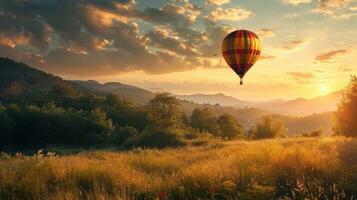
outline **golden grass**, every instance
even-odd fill
[[[327,138],[312,138],[282,139],[258,141],[238,141],[203,147],[189,147],[178,149],[154,150],[136,150],[125,152],[95,151],[63,156],[47,156],[40,154],[32,156],[25,156],[21,155],[9,156],[4,154],[0,156],[0,199],[303,199],[343,199],[348,198],[357,193],[357,140],[344,138]]]

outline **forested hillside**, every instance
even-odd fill
[[[240,138],[250,139],[257,136],[249,135],[258,123],[262,123],[269,129],[280,123],[286,126],[286,132],[278,137],[323,129],[327,130],[332,114],[324,114],[301,118],[271,115],[274,113],[250,107],[239,109],[231,107],[223,107],[219,105],[200,104],[184,100],[178,100],[174,96],[165,93],[157,94],[132,86],[119,83],[100,84],[94,81],[68,81],[6,58],[0,58],[0,149],[27,148],[39,148],[51,146],[74,146],[78,147],[97,146],[113,146],[117,148],[130,148],[138,146],[153,147],[158,147],[190,145],[199,145],[218,140],[228,140]],[[261,118],[271,114],[268,125]]]

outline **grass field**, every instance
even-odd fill
[[[33,156],[14,155],[9,156],[3,153],[0,157],[0,199],[305,199],[354,199],[357,193],[357,139],[335,138],[325,138],[310,138],[280,139],[260,141],[238,141],[201,147],[189,147],[178,149],[156,150],[136,150],[125,152],[97,151],[85,152],[74,155],[67,155],[59,156],[38,154]]]

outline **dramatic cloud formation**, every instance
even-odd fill
[[[331,62],[338,57],[346,55],[352,52],[350,49],[340,49],[338,50],[331,51],[324,53],[320,54],[315,57],[315,60],[316,62],[325,63]]]
[[[312,1],[310,0],[283,0],[284,2],[289,4],[296,5],[309,3]]]
[[[290,72],[286,73],[286,74],[291,77],[296,81],[299,83],[307,84],[311,84],[316,77],[316,76],[311,73],[294,72]]]
[[[212,52],[218,50],[220,41],[226,32],[222,32],[220,27],[214,24],[207,28],[206,32],[192,28],[201,12],[200,7],[186,0],[169,1],[158,8],[154,7],[148,7],[142,10],[138,9],[136,1],[124,0],[115,0],[53,1],[17,1],[5,0],[0,2],[0,55],[7,56],[60,73],[69,73],[87,76],[92,74],[101,75],[137,70],[142,70],[148,73],[165,73],[189,70],[199,67],[208,62],[203,58],[214,56],[203,49],[208,45]],[[142,22],[152,25],[152,30],[143,31],[137,23]]]
[[[356,60],[351,56],[341,59],[335,59],[356,52],[356,28],[355,24],[356,0],[267,0],[261,1],[203,0],[166,0],[162,1],[112,0],[0,0],[0,56],[9,57],[51,73],[54,73],[69,79],[94,79],[102,82],[109,81],[121,81],[129,83],[144,83],[139,86],[149,88],[144,82],[156,83],[157,88],[164,84],[174,83],[172,92],[178,92],[174,88],[181,84],[185,85],[180,88],[180,92],[206,92],[211,86],[212,92],[221,92],[223,88],[217,83],[223,83],[231,86],[225,91],[237,94],[241,98],[272,98],[272,93],[281,97],[292,98],[297,96],[312,97],[319,92],[308,84],[302,86],[297,83],[306,83],[322,81],[331,81],[331,89],[340,89],[345,84],[347,71],[355,72]],[[227,34],[238,29],[253,30],[262,40],[262,54],[259,60],[246,76],[247,85],[237,88],[237,77],[227,65],[222,55],[222,41]],[[312,74],[300,71],[315,63],[335,62],[333,67],[315,64],[311,70]],[[325,73],[314,71],[317,66]],[[271,85],[265,85],[267,79],[271,80]],[[275,85],[273,93],[267,90]],[[249,85],[254,83],[254,91]],[[335,51],[325,52],[327,48]],[[287,67],[291,72],[286,74]]]
[[[215,8],[217,9],[212,10],[209,16],[207,17],[212,21],[225,20],[229,20],[234,21],[247,19],[253,16],[255,14],[249,10],[241,8],[230,8],[224,9],[220,7]]]

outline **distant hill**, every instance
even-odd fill
[[[223,93],[213,94],[203,94],[181,95],[176,95],[179,99],[196,102],[201,104],[205,103],[213,105],[218,104],[222,106],[230,106],[238,108],[253,107],[265,110],[279,114],[290,115],[303,116],[310,115],[314,113],[318,113],[330,111],[334,111],[339,100],[342,95],[342,90],[336,91],[325,96],[321,96],[311,99],[299,98],[292,100],[287,100],[279,99],[264,101],[252,101],[240,100],[236,98],[222,94]]]
[[[55,86],[60,86],[69,88],[73,88],[73,86],[70,82],[66,81],[59,77],[44,72],[33,68],[23,63],[20,63],[7,58],[0,58],[0,99],[9,98],[19,98],[33,96],[40,96],[50,90]]]
[[[300,98],[292,100],[281,101],[263,102],[257,102],[250,105],[252,106],[281,114],[294,115],[301,116],[310,115],[314,113],[318,113],[332,111],[336,110],[337,104],[342,95],[343,90],[339,90],[331,93],[327,95],[314,98],[310,99]]]
[[[128,99],[137,103],[144,104],[150,101],[155,95],[154,93],[147,90],[145,90],[141,88],[116,82],[110,82],[102,84],[101,84],[96,81],[92,80],[87,80],[89,81],[72,81],[76,86],[79,90],[103,94],[114,94],[124,98]]]
[[[68,88],[79,91],[100,94],[114,94],[137,103],[143,104],[146,103],[156,95],[149,91],[137,87],[115,82],[101,84],[95,81],[68,81],[48,73],[38,70],[27,65],[7,58],[0,58],[0,99],[16,98],[18,100],[27,101],[25,100],[32,97],[37,99],[52,90],[54,86],[59,86]]]
[[[332,134],[332,132],[334,112],[324,112],[322,113],[314,114],[302,117],[298,117],[279,115],[272,115],[272,117],[283,122],[286,128],[287,128],[290,135],[295,135],[304,133],[308,133],[312,131],[318,130],[322,130],[327,134]]]
[[[230,96],[225,95],[221,93],[216,93],[218,94],[203,94],[183,95],[177,95],[175,96],[179,99],[190,101],[191,101],[202,104],[210,104],[215,105],[213,104],[218,104],[222,106],[244,105],[245,105],[248,103]]]

